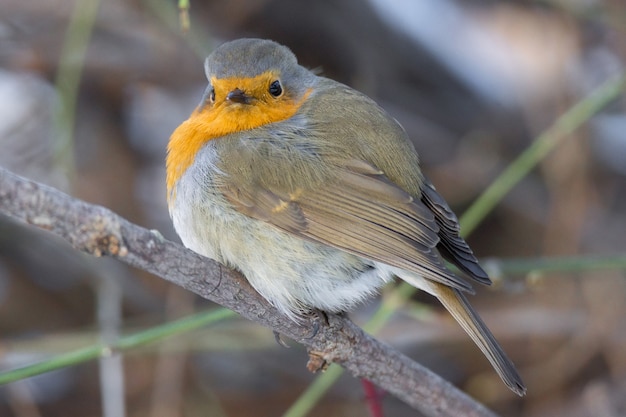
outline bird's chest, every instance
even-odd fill
[[[182,176],[176,185],[169,209],[173,224],[184,245],[189,248],[203,255],[222,262],[224,261],[221,251],[222,243],[232,241],[230,236],[236,231],[244,227],[249,220],[231,208],[218,189],[219,178],[223,175],[219,167],[220,158],[214,146],[207,145],[198,154],[195,160]]]

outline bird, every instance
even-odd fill
[[[488,285],[492,282],[461,235],[458,218],[419,167],[419,156],[403,127],[371,98],[341,83],[316,74],[299,64],[292,50],[272,40],[245,38],[223,43],[206,58],[204,67],[208,82],[199,105],[171,135],[166,154],[166,181],[168,209],[175,229],[185,247],[241,272],[257,292],[286,316],[298,322],[309,311],[346,313],[377,293],[380,288],[397,277],[437,298],[481,350],[505,384],[521,397],[527,390],[515,367],[465,296],[475,293],[470,282],[449,270],[444,259],[457,267],[471,281]]]

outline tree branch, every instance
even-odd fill
[[[322,320],[316,324],[314,318],[307,318],[301,323],[295,323],[282,315],[255,292],[242,275],[162,237],[158,232],[148,230],[131,223],[105,208],[81,201],[52,188],[26,179],[0,168],[0,212],[20,221],[49,231],[65,239],[76,249],[98,256],[110,256],[134,267],[147,271],[234,311],[248,319],[272,329],[306,346],[310,353],[309,369],[318,370],[324,362],[336,362],[357,377],[366,378],[411,406],[430,416],[495,416],[492,412],[441,378],[397,351],[368,335],[346,318],[330,314],[327,323]],[[313,336],[311,329],[319,325],[319,329]]]

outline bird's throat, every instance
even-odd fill
[[[283,121],[292,117],[298,110],[310,94],[309,89],[299,101],[286,99],[271,103],[259,99],[250,104],[243,104],[223,102],[210,108],[200,106],[192,114],[189,119],[182,123],[172,134],[168,145],[166,162],[167,178],[167,194],[170,204],[175,195],[175,186],[178,181],[195,160],[197,154],[205,143],[211,140],[224,137],[230,134],[253,129],[268,124]]]

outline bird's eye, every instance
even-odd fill
[[[203,94],[201,102],[199,108],[200,110],[204,108],[206,106],[213,106],[215,101],[215,92],[214,88],[210,83],[205,90]]]
[[[270,84],[269,88],[269,92],[272,96],[276,97],[280,97],[282,95],[283,91],[281,84],[279,80],[275,80]]]

